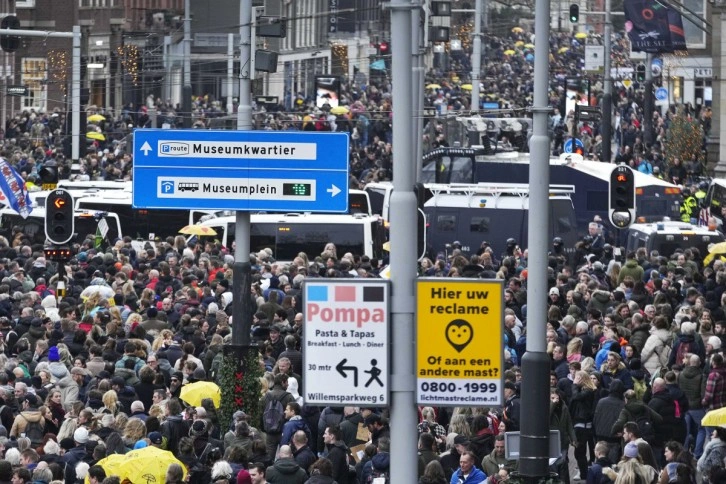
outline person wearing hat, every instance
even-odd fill
[[[503,414],[503,419],[507,431],[518,431],[520,424],[520,400],[516,385],[510,381],[506,381],[504,385],[504,392],[505,402]]]
[[[151,306],[146,313],[146,318],[140,323],[141,327],[149,333],[153,334],[157,334],[166,329],[171,329],[170,324],[166,320],[162,320],[158,318],[159,312],[156,307]],[[165,301],[168,299],[166,297]]]
[[[9,435],[12,438],[16,438],[27,433],[28,424],[39,425],[42,430],[45,426],[45,419],[41,412],[38,409],[38,400],[36,396],[30,393],[26,393],[20,401],[21,412],[14,419]]]
[[[89,431],[84,427],[80,427],[73,433],[73,438],[75,446],[66,452],[61,458],[61,462],[65,467],[65,482],[76,482],[76,464],[85,460],[87,456],[86,447],[89,437]]]
[[[150,432],[147,437],[148,440],[150,445],[155,446],[153,447],[161,448],[163,439],[161,434],[162,433],[154,431],[156,432]]]

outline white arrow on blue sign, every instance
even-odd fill
[[[348,209],[349,138],[347,133],[315,133],[299,132],[139,129],[134,132],[133,202],[135,208],[231,210],[237,211],[308,212],[346,213]]]

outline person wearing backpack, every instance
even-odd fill
[[[390,484],[390,440],[386,436],[379,439],[377,446],[377,453],[365,465],[362,472],[364,484]]]
[[[702,361],[705,361],[705,346],[700,335],[696,334],[697,324],[689,321],[685,321],[681,324],[680,333],[676,336],[668,362],[668,367],[671,368],[675,365],[686,365],[688,362],[684,359],[691,354],[696,354],[700,357]]]
[[[659,461],[660,466],[664,465],[662,458],[663,450],[665,443],[672,438],[679,438],[683,439],[685,435],[678,436],[679,425],[676,419],[676,406],[675,401],[669,391],[663,378],[656,378],[653,383],[652,388],[652,397],[648,403],[649,407],[663,418],[663,422],[655,427],[653,441],[649,441],[653,450],[654,454]]]
[[[284,411],[287,405],[295,402],[294,397],[286,390],[287,386],[288,375],[280,373],[274,377],[274,385],[265,395],[263,402],[262,428],[266,434],[266,446],[268,457],[273,461],[280,443],[285,420]]]
[[[26,394],[21,403],[21,412],[15,417],[9,436],[17,438],[23,434],[30,439],[34,445],[42,443],[44,436],[45,418],[38,409],[38,400],[36,396],[32,394]]]
[[[641,433],[641,437],[648,442],[650,442],[655,439],[655,428],[663,422],[663,417],[645,404],[637,399],[635,392],[633,390],[629,390],[624,393],[625,405],[621,411],[617,421],[613,425],[612,430],[612,434],[618,436],[622,435],[624,425],[628,422],[636,422]]]

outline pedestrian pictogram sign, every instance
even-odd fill
[[[494,406],[503,404],[503,282],[494,280],[442,279],[417,279],[417,403],[422,405],[437,406]]]
[[[317,279],[303,282],[303,291],[305,328],[303,333],[304,359],[304,399],[306,404],[330,406],[388,406],[390,292],[389,281],[363,281],[331,279]]]

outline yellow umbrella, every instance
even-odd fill
[[[126,454],[123,462],[118,468],[118,475],[121,480],[127,479],[135,484],[142,484],[161,483],[166,482],[166,473],[170,465],[175,463],[181,465],[185,479],[187,473],[186,468],[171,452],[163,450],[153,446],[149,446],[144,448],[132,451]]]
[[[520,27],[513,27],[511,31],[514,33],[523,33],[524,31],[525,30]]]
[[[105,141],[106,140],[105,136],[101,133],[93,131],[86,133],[86,137],[90,139],[101,141]]]
[[[87,121],[90,122],[94,123],[96,122],[105,121],[106,119],[105,117],[99,114],[94,114],[87,117]]]
[[[561,54],[566,52],[570,50],[569,49],[568,47],[563,47],[559,49],[558,52],[559,53]]]
[[[195,406],[201,406],[202,399],[207,398],[212,398],[215,408],[219,408],[221,400],[221,391],[218,385],[214,383],[205,381],[199,381],[182,386],[180,396],[180,398],[190,405]]]
[[[510,49],[503,51],[504,54],[510,56],[515,54],[516,52],[514,50]]]
[[[530,49],[534,48],[535,46],[535,45],[531,43],[528,43],[524,45],[525,48]]]
[[[705,427],[714,427],[726,425],[726,406],[718,409],[707,412],[701,422],[701,425]]]
[[[472,86],[471,84],[465,84],[461,86],[461,88],[462,90],[471,91],[473,87]]]
[[[441,85],[433,83],[426,86],[426,89],[440,89],[441,87]]]
[[[213,228],[201,225],[188,225],[180,229],[178,233],[183,234],[189,235],[206,236],[213,236],[218,234]]]
[[[331,114],[340,115],[344,115],[349,113],[351,111],[345,106],[339,106],[341,105],[334,107],[330,110]]]
[[[522,47],[524,45],[524,41],[518,40],[520,41],[517,41],[513,44],[517,47]]]
[[[584,39],[588,37],[587,33],[583,32],[579,32],[575,34],[575,38],[578,39]]]
[[[107,475],[118,475],[120,466],[126,459],[126,455],[122,454],[112,454],[107,457],[97,462],[97,465],[100,465],[105,471]],[[88,476],[86,476],[85,481],[86,484],[89,484]]]
[[[709,248],[709,254],[705,257],[703,261],[704,265],[708,265],[712,260],[718,256],[722,255],[726,255],[726,242],[722,242],[711,245]]]

